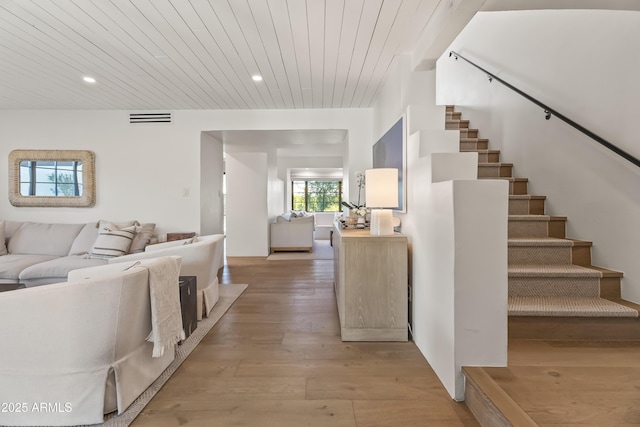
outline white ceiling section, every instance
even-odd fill
[[[132,110],[326,108],[370,107],[396,55],[412,50],[440,0],[0,0],[0,109],[128,109]],[[84,75],[97,79],[94,85],[83,82]],[[254,82],[250,77],[255,74],[263,75],[264,81]]]

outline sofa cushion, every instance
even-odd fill
[[[5,223],[4,221],[0,221],[0,255],[6,255],[7,253],[6,243],[5,238]]]
[[[150,242],[154,232],[156,224],[154,223],[146,223],[142,224],[136,224],[136,234],[129,249],[129,253],[137,253],[144,252],[145,248]]]
[[[5,220],[5,238],[6,240],[10,240],[13,235],[23,224],[27,223],[28,222],[20,221],[15,221]]]
[[[17,281],[21,272],[28,267],[42,262],[49,261],[58,257],[43,255],[10,254],[2,256],[0,266],[0,279]]]
[[[283,213],[276,218],[276,222],[280,222],[278,223],[285,222],[289,222],[291,218],[291,213]]]
[[[48,283],[62,282],[67,281],[68,273],[73,270],[108,264],[106,259],[91,259],[86,256],[79,256],[66,256],[46,261],[32,265],[22,270],[18,277],[20,282],[29,285],[29,281],[33,281],[36,279],[49,279]]]
[[[76,255],[89,254],[98,235],[98,222],[91,222],[84,225],[84,226],[74,241],[69,251],[68,255]]]
[[[134,225],[123,228],[119,228],[114,224],[101,222],[99,232],[90,254],[90,258],[107,259],[127,254],[135,235],[135,227]]]
[[[309,222],[314,223],[314,216],[312,215],[305,215],[307,216],[295,217],[291,217],[290,222],[294,223],[298,222],[296,223],[305,222],[303,223]]]
[[[76,237],[84,226],[84,224],[58,224],[36,223],[26,222],[13,235],[9,241],[8,248],[8,252],[12,254],[23,254],[42,255],[65,256],[67,255]]]

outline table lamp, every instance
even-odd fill
[[[365,190],[367,208],[377,208],[371,210],[370,227],[370,234],[378,236],[392,235],[394,233],[393,226],[393,214],[392,210],[382,208],[396,208],[398,205],[398,169],[394,168],[378,168],[365,170],[365,179],[366,185]]]

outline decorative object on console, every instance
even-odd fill
[[[398,206],[398,170],[394,168],[378,168],[376,169],[370,169],[365,171],[366,179],[369,184],[366,189],[366,199],[369,207],[381,209],[372,209],[371,213],[370,230],[371,235],[391,235],[394,233],[393,226],[393,215],[391,210],[381,208],[393,208]]]
[[[350,209],[350,212],[356,211],[364,208],[365,204],[363,202],[361,205],[361,193],[363,188],[365,188],[365,175],[359,171],[355,172],[356,181],[358,188],[358,197],[356,203],[345,201],[342,202],[342,205]]]

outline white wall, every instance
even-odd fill
[[[7,160],[9,152],[14,149],[92,149],[96,155],[96,205],[91,208],[19,208],[9,205],[7,180],[0,180],[0,218],[12,220],[28,220],[69,223],[106,219],[116,221],[136,219],[142,222],[156,222],[159,234],[175,231],[201,231],[201,178],[200,167],[201,133],[205,131],[226,130],[335,129],[346,129],[349,136],[349,149],[359,153],[372,139],[372,111],[368,109],[309,109],[305,110],[199,111],[175,111],[172,125],[129,125],[127,111],[0,111],[0,159],[0,176],[8,176]],[[355,168],[363,169],[366,162],[354,155]],[[183,196],[186,188],[190,196]]]
[[[200,223],[200,129],[190,129],[177,125],[129,125],[126,111],[1,111],[0,116],[0,158],[0,176],[8,176],[6,160],[10,151],[17,148],[30,149],[72,149],[93,150],[96,155],[96,205],[91,208],[19,208],[9,205],[7,183],[5,179],[0,180],[0,217],[12,220],[26,220],[67,223],[95,221],[102,219],[117,221],[136,219],[142,222],[153,222],[157,224],[159,234],[176,231],[199,231]],[[183,196],[186,189],[190,196]]]
[[[267,195],[268,205],[268,222],[273,222],[278,215],[282,213],[282,207],[285,202],[285,183],[278,175],[278,168],[279,160],[276,149],[268,150],[268,172],[267,176],[268,184],[268,191]]]
[[[490,138],[490,148],[502,150],[502,161],[513,162],[515,176],[529,178],[529,193],[547,196],[547,213],[568,216],[567,233],[569,237],[593,241],[592,264],[624,272],[623,297],[640,304],[640,265],[637,261],[636,242],[640,240],[640,169],[611,153],[556,118],[546,121],[541,109],[497,83],[488,83],[485,75],[460,60],[454,61],[445,54],[438,62],[438,103],[454,104],[480,133],[481,137]],[[637,106],[640,102],[640,87],[637,83],[637,71],[640,67],[640,51],[636,48],[640,35],[640,13],[619,11],[550,11],[496,12],[478,13],[452,45],[453,49],[616,145],[640,158],[640,146],[636,136]]]
[[[267,256],[269,252],[268,233],[268,183],[266,178],[268,174],[268,164],[267,153],[238,153],[226,153],[226,177],[227,225],[227,236],[226,253],[227,257],[240,256]]]
[[[224,170],[223,147],[222,142],[203,132],[201,136],[200,165],[201,176],[200,185],[200,231],[202,235],[219,234],[223,234],[224,230],[223,179]]]

